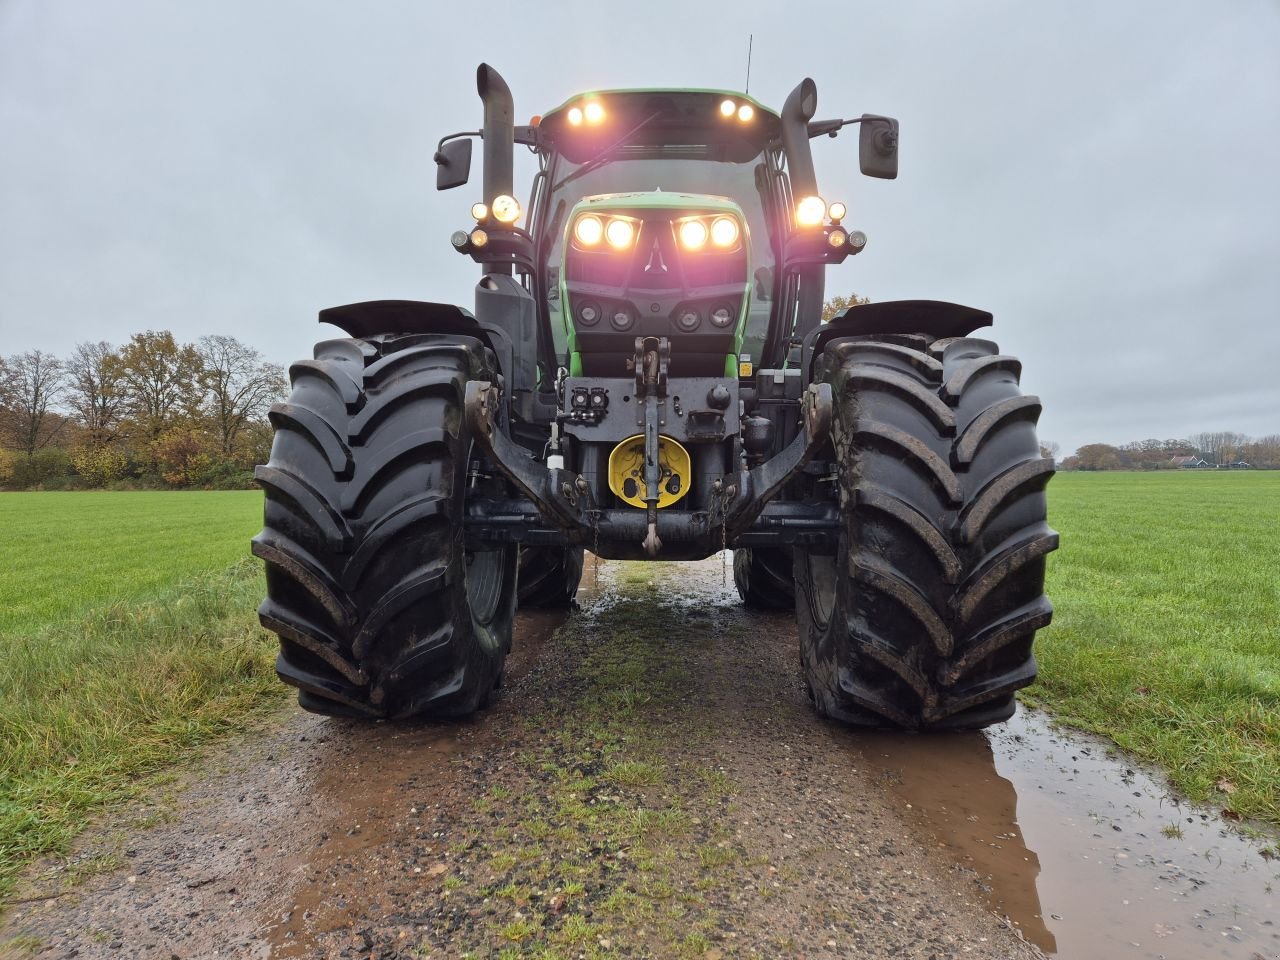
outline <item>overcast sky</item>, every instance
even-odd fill
[[[65,356],[81,340],[123,341],[138,330],[167,328],[188,342],[208,333],[233,334],[281,364],[310,354],[320,307],[365,299],[409,298],[469,303],[478,268],[450,250],[449,232],[464,225],[479,184],[436,194],[431,156],[440,135],[480,125],[473,69],[483,58],[507,77],[521,120],[585,89],[622,86],[743,87],[748,34],[755,34],[750,92],[776,108],[804,75],[818,81],[820,118],[884,112],[902,121],[900,179],[887,183],[857,176],[857,135],[814,142],[822,195],[849,203],[849,223],[870,235],[866,252],[827,273],[829,293],[954,300],[995,312],[994,340],[1024,360],[1024,388],[1045,401],[1040,435],[1064,447],[1227,429],[1258,435],[1280,432],[1280,6],[1275,0],[1099,2],[843,3],[499,3],[105,0],[0,0],[0,355],[38,348]],[[778,23],[778,10],[806,12]]]

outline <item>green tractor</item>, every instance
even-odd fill
[[[992,322],[987,312],[939,301],[861,304],[823,323],[824,269],[862,251],[867,238],[845,226],[845,206],[820,199],[809,141],[858,124],[861,173],[889,180],[897,175],[898,124],[885,116],[815,121],[816,85],[803,80],[776,113],[745,94],[713,90],[608,90],[579,95],[524,127],[515,125],[510,89],[492,67],[479,66],[483,130],[444,137],[435,156],[438,189],[461,186],[469,180],[473,137],[483,143],[483,194],[451,244],[483,267],[472,311],[441,302],[373,301],[325,309],[319,318],[345,331],[291,367],[292,395],[270,412],[275,434],[270,461],[256,472],[265,492],[265,524],[252,549],[266,564],[267,595],[259,617],[281,640],[277,671],[308,711],[371,718],[464,715],[484,705],[501,681],[517,604],[568,605],[578,587],[585,549],[604,559],[698,560],[732,548],[735,582],[748,606],[796,610],[803,677],[818,712],[860,727],[980,728],[1011,716],[1014,691],[1034,680],[1033,637],[1052,615],[1043,590],[1045,559],[1058,540],[1046,522],[1045,487],[1054,469],[1037,444],[1038,400],[1019,391],[1020,362],[972,332]],[[518,142],[538,160],[527,210],[514,198],[513,153]]]

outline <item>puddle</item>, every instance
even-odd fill
[[[854,742],[866,768],[888,785],[926,837],[944,847],[968,870],[988,903],[1047,954],[1127,960],[1207,960],[1211,958],[1280,959],[1280,862],[1263,857],[1264,844],[1234,833],[1214,811],[1180,802],[1156,779],[1111,755],[1102,741],[1053,729],[1042,714],[1021,709],[1009,723],[980,733],[928,737],[905,735],[858,735]]]

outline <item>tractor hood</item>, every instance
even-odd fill
[[[749,294],[750,237],[742,207],[725,197],[652,191],[586,197],[575,204],[567,220],[560,274],[561,299],[570,347],[586,367],[592,367],[591,355],[608,354],[610,369],[633,354],[635,337],[666,337],[671,340],[673,357],[683,357],[682,369],[718,376],[729,367],[740,348]]]

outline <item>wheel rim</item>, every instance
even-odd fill
[[[837,581],[837,565],[834,557],[810,554],[805,555],[804,563],[806,567],[809,588],[807,592],[809,606],[815,625],[824,630],[829,623],[835,605]]]
[[[505,550],[467,552],[465,560],[465,588],[468,605],[474,620],[481,624],[488,624],[494,619],[501,601],[505,560]]]

